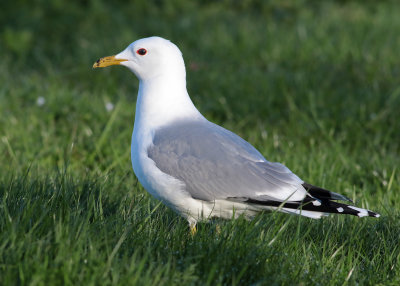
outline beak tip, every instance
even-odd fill
[[[116,59],[115,56],[107,56],[109,57],[104,57],[99,59],[93,64],[93,68],[100,68],[107,67],[113,65],[120,65],[122,61],[127,61],[127,59]]]
[[[100,65],[100,60],[102,59],[98,59],[93,65],[92,68],[94,69],[99,67]]]

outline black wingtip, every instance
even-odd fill
[[[360,217],[366,217],[366,216],[378,218],[380,214],[373,212],[369,210],[333,201],[323,200],[319,201],[311,198],[307,196],[303,201],[287,202],[283,202],[268,200],[262,200],[255,198],[229,198],[235,200],[239,200],[245,203],[262,206],[269,207],[282,208],[297,209],[301,209],[305,211],[320,212],[324,213],[343,214],[352,215]]]
[[[319,187],[312,185],[308,183],[304,182],[302,185],[311,196],[321,200],[337,200],[348,201],[354,203],[351,199],[341,194],[336,193]]]

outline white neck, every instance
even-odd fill
[[[173,74],[169,75],[165,75],[147,80],[140,80],[139,89],[136,107],[135,122],[135,130],[138,131],[138,129],[144,128],[150,131],[176,120],[187,118],[199,119],[203,117],[194,105],[189,96],[186,89],[186,81],[184,76],[178,77]]]

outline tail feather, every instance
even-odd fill
[[[250,205],[257,206],[261,208],[272,209],[280,209],[285,212],[300,214],[309,217],[318,218],[325,214],[331,214],[329,213],[353,215],[360,217],[368,216],[373,217],[380,217],[378,213],[365,209],[342,203],[336,202],[336,200],[352,201],[348,198],[342,195],[305,183],[303,185],[310,194],[301,201],[290,201],[286,202],[261,199],[260,197],[254,198],[228,198],[231,200],[239,200]],[[315,216],[312,214],[315,213]]]

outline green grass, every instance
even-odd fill
[[[266,1],[202,1],[136,1],[128,5],[122,1],[37,1],[33,4],[22,0],[4,2],[0,11],[0,274],[0,285],[341,285],[400,285],[400,178],[398,166],[400,161],[400,60],[400,8],[396,1]],[[258,148],[269,160],[283,162],[304,180],[350,196],[358,205],[382,213],[380,219],[333,216],[319,221],[276,213],[260,215],[250,222],[241,219],[200,224],[196,237],[189,236],[187,222],[149,196],[138,182],[131,169],[130,144],[138,82],[128,70],[121,68],[91,70],[92,63],[100,57],[117,53],[135,39],[155,34],[170,39],[181,48],[186,62],[189,94],[201,112],[209,119],[239,134]],[[107,102],[114,105],[112,112],[105,109]],[[219,235],[215,229],[217,222],[222,227]],[[41,96],[46,102],[42,105],[36,104]]]

